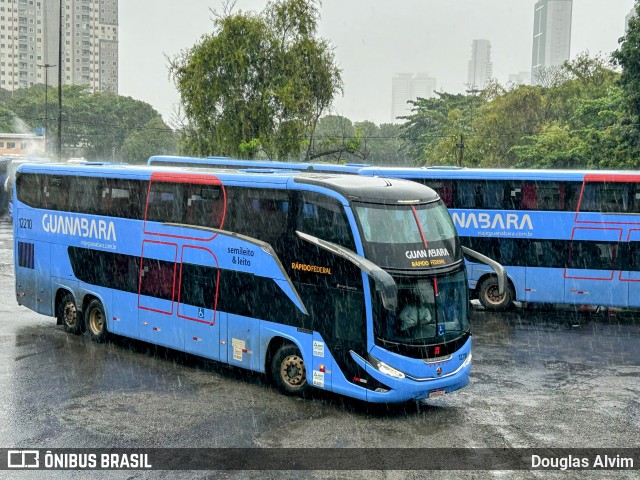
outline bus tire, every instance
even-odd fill
[[[487,310],[498,311],[504,311],[508,309],[512,306],[514,295],[513,290],[509,282],[506,283],[504,293],[501,295],[498,294],[498,281],[496,276],[486,277],[478,286],[477,289],[479,301]]]
[[[57,323],[62,324],[65,332],[79,335],[82,331],[82,323],[81,316],[77,310],[77,307],[73,296],[68,291],[61,296],[56,308]]]
[[[271,362],[271,377],[278,388],[284,393],[288,395],[292,395],[303,396],[309,389],[309,385],[306,378],[306,368],[301,354],[298,348],[292,344],[285,344],[276,351]]]
[[[103,307],[100,301],[94,298],[88,305],[85,312],[85,316],[86,328],[92,341],[99,343],[103,343],[106,339],[107,334],[106,315]]]

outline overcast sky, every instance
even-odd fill
[[[437,79],[437,89],[455,93],[464,90],[467,77],[467,64],[471,56],[472,39],[488,39],[491,43],[494,78],[505,84],[510,74],[530,70],[533,26],[533,7],[537,0],[324,0],[321,9],[320,35],[331,42],[335,49],[336,59],[343,72],[344,95],[335,101],[334,112],[355,120],[371,120],[378,124],[391,121],[391,79],[398,72],[426,72]],[[211,9],[220,11],[223,2],[219,0],[120,0],[119,5],[119,94],[129,96],[148,102],[168,120],[179,101],[178,93],[168,76],[166,56],[172,57],[197,43],[201,36],[212,31]],[[634,5],[634,0],[573,0],[571,55],[586,51],[608,55],[618,47],[618,40],[624,33],[624,19]],[[236,10],[262,10],[266,2],[254,0],[236,0]]]

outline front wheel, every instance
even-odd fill
[[[271,370],[272,378],[277,387],[285,394],[302,396],[308,391],[309,387],[306,377],[306,368],[301,353],[295,345],[287,344],[282,346],[278,349],[273,357],[271,364]]]
[[[94,298],[89,304],[85,312],[86,325],[86,329],[89,333],[91,340],[100,343],[104,342],[106,340],[107,332],[106,317],[104,309],[100,301]]]
[[[511,285],[507,282],[505,289],[502,295],[499,294],[498,287],[498,281],[496,277],[487,277],[477,287],[479,301],[487,310],[500,311],[506,310],[512,306],[514,295]]]

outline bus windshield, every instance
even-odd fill
[[[361,228],[364,248],[366,257],[383,268],[396,269],[414,269],[445,266],[461,260],[462,254],[454,225],[443,202],[439,201],[421,205],[404,205],[398,206],[356,203],[354,207]]]
[[[452,275],[429,277],[394,277],[398,287],[398,307],[395,312],[380,308],[376,309],[375,333],[377,341],[381,341],[383,346],[389,347],[388,343],[410,346],[423,346],[455,340],[469,331],[467,278],[464,269]]]

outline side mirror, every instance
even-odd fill
[[[298,237],[347,260],[365,272],[374,280],[376,291],[380,292],[384,308],[393,311],[397,310],[397,286],[393,278],[379,266],[350,250],[331,242],[297,231]]]
[[[503,266],[497,262],[477,252],[466,247],[462,247],[463,253],[468,256],[481,263],[483,263],[491,267],[495,271],[497,275],[498,285],[498,290],[500,295],[504,294],[507,278],[507,274]]]

